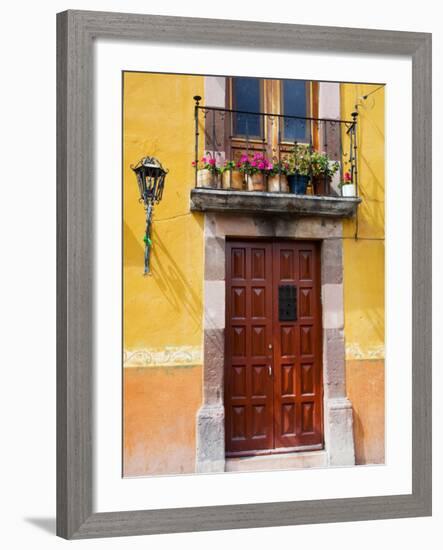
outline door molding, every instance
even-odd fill
[[[196,419],[196,472],[221,472],[225,470],[225,423],[223,390],[224,386],[225,272],[225,243],[227,237],[250,238],[280,238],[316,240],[321,241],[321,275],[323,368],[323,406],[325,449],[328,456],[328,465],[355,465],[352,406],[346,395],[345,380],[345,353],[344,330],[342,225],[340,220],[315,218],[285,219],[260,216],[244,216],[222,213],[205,213],[204,224],[204,248],[205,252],[204,283],[203,400]]]

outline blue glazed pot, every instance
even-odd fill
[[[309,176],[297,174],[288,175],[288,182],[291,193],[305,195],[306,193],[307,187],[309,180]]]

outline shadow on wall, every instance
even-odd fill
[[[132,266],[140,266],[141,271],[143,269],[144,255],[144,245],[141,240],[142,236],[138,240],[132,230],[126,221],[124,223],[124,234],[123,257],[123,265],[127,267]]]
[[[154,222],[152,238],[153,244],[151,255],[151,271],[156,283],[164,298],[173,308],[176,311],[183,309],[196,326],[199,329],[202,321],[201,310],[202,312],[202,301],[198,293],[194,289],[185,276],[183,271],[177,262],[173,257],[157,231]],[[125,230],[124,266],[136,266],[143,270],[144,254],[144,244],[135,235],[129,226],[125,221]]]
[[[202,321],[202,302],[201,297],[193,288],[185,276],[183,271],[170,253],[168,248],[162,240],[154,226],[153,231],[153,243],[152,270],[154,275],[158,274],[157,280],[158,286],[164,297],[171,305],[176,310],[183,308],[194,323],[200,329]]]
[[[365,447],[365,432],[363,424],[359,415],[354,406],[353,407],[353,430],[355,447],[356,463],[358,465],[362,464],[366,464],[364,451]]]
[[[359,217],[362,227],[360,229],[364,231],[363,236],[384,238],[385,217],[384,212],[384,183],[377,177],[376,173],[373,169],[370,161],[363,153],[360,157],[361,166],[364,166],[364,173],[365,185],[359,188],[359,192],[363,201],[361,206],[364,211],[364,215]]]

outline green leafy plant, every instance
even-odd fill
[[[316,151],[312,151],[310,156],[311,168],[311,172],[313,176],[322,176],[331,177],[338,171],[339,167],[339,163],[336,161],[332,161],[327,153],[321,153]]]
[[[220,167],[219,170],[222,174],[228,171],[233,171],[237,169],[236,163],[234,161],[230,160],[226,160],[223,166]]]
[[[276,162],[272,164],[272,167],[268,170],[268,174],[271,176],[275,176],[280,174],[283,175],[288,175],[290,166],[288,162],[280,161],[281,162]]]
[[[288,175],[300,175],[307,176],[311,174],[311,163],[312,147],[305,145],[301,145],[296,143],[290,155],[286,164],[288,165],[287,172]]]

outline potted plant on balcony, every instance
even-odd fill
[[[289,164],[285,162],[279,162],[277,163],[270,163],[268,171],[267,188],[269,192],[281,192],[288,193],[289,191],[288,180],[287,176],[289,167]]]
[[[215,159],[210,156],[203,156],[199,162],[193,161],[192,165],[197,171],[197,187],[214,188],[220,188],[220,171],[216,164]]]
[[[343,180],[340,184],[341,189],[343,198],[344,197],[355,197],[356,195],[356,187],[352,180],[352,177],[350,172],[345,172]]]
[[[251,160],[247,154],[242,155],[237,165],[239,169],[245,176],[248,191],[265,191],[266,186],[265,182],[270,163],[265,157],[263,153],[257,152],[256,151]]]
[[[225,161],[225,163],[220,169],[221,176],[222,180],[222,188],[227,189],[242,190],[244,187],[244,177],[243,173],[238,170],[235,161]]]
[[[339,168],[339,163],[336,161],[332,161],[326,153],[322,153],[315,151],[311,151],[311,165],[312,181],[313,190],[315,195],[326,195],[331,183],[332,177],[337,171]]]
[[[311,150],[309,146],[295,144],[294,149],[288,159],[287,179],[288,181],[290,192],[296,194],[305,194],[310,177],[310,162]]]

